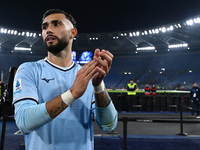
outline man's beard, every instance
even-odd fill
[[[58,41],[58,43],[54,45],[50,45],[48,46],[45,41],[45,45],[47,50],[55,55],[62,51],[63,50],[68,46],[69,43],[70,42],[64,39],[65,38],[59,39],[58,38],[54,36]]]

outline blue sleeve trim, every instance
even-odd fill
[[[105,108],[100,108],[96,106],[95,107],[95,111],[94,116],[95,114],[95,120],[97,124],[100,129],[101,130],[106,132],[110,132],[115,129],[116,125],[117,127],[118,118],[118,114],[112,102],[112,100],[109,105]]]
[[[27,98],[29,97],[25,98],[24,98],[16,100],[13,104],[13,105],[17,103],[18,102],[26,100],[31,100],[37,103],[38,104],[39,104],[38,100],[37,100],[33,98]]]

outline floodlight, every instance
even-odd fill
[[[163,34],[164,33],[166,32],[166,28],[164,26],[162,29]]]
[[[168,48],[177,48],[188,47],[188,44],[186,43],[182,43],[184,44],[178,44],[168,45]]]
[[[135,49],[137,50],[141,50],[139,51],[144,50],[155,50],[155,47],[153,46],[149,47],[151,46],[147,47],[139,47]]]
[[[181,24],[178,24],[178,27],[181,28],[182,27]]]
[[[36,33],[35,34],[34,32],[33,37],[36,37]]]
[[[153,31],[149,30],[149,34],[152,34],[152,32]]]
[[[25,51],[31,51],[31,48],[21,47],[14,47],[14,50]]]
[[[171,31],[175,29],[174,28],[171,24],[170,29]]]
[[[159,30],[157,29],[155,29],[155,33],[158,34],[159,32]]]
[[[7,33],[7,29],[4,29],[4,33],[6,34]]]
[[[193,21],[191,18],[190,20],[186,21],[186,24],[190,26],[192,26],[194,22]]]
[[[1,28],[1,33],[3,33],[4,32],[4,28]]]
[[[28,32],[26,32],[26,36],[29,37],[30,35],[30,33]]]

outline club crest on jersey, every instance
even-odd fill
[[[18,93],[21,93],[22,89],[21,78],[19,79],[18,80],[14,82],[14,95]]]

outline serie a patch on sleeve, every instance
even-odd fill
[[[18,93],[21,93],[22,89],[21,78],[19,79],[18,80],[14,82],[14,95]]]

